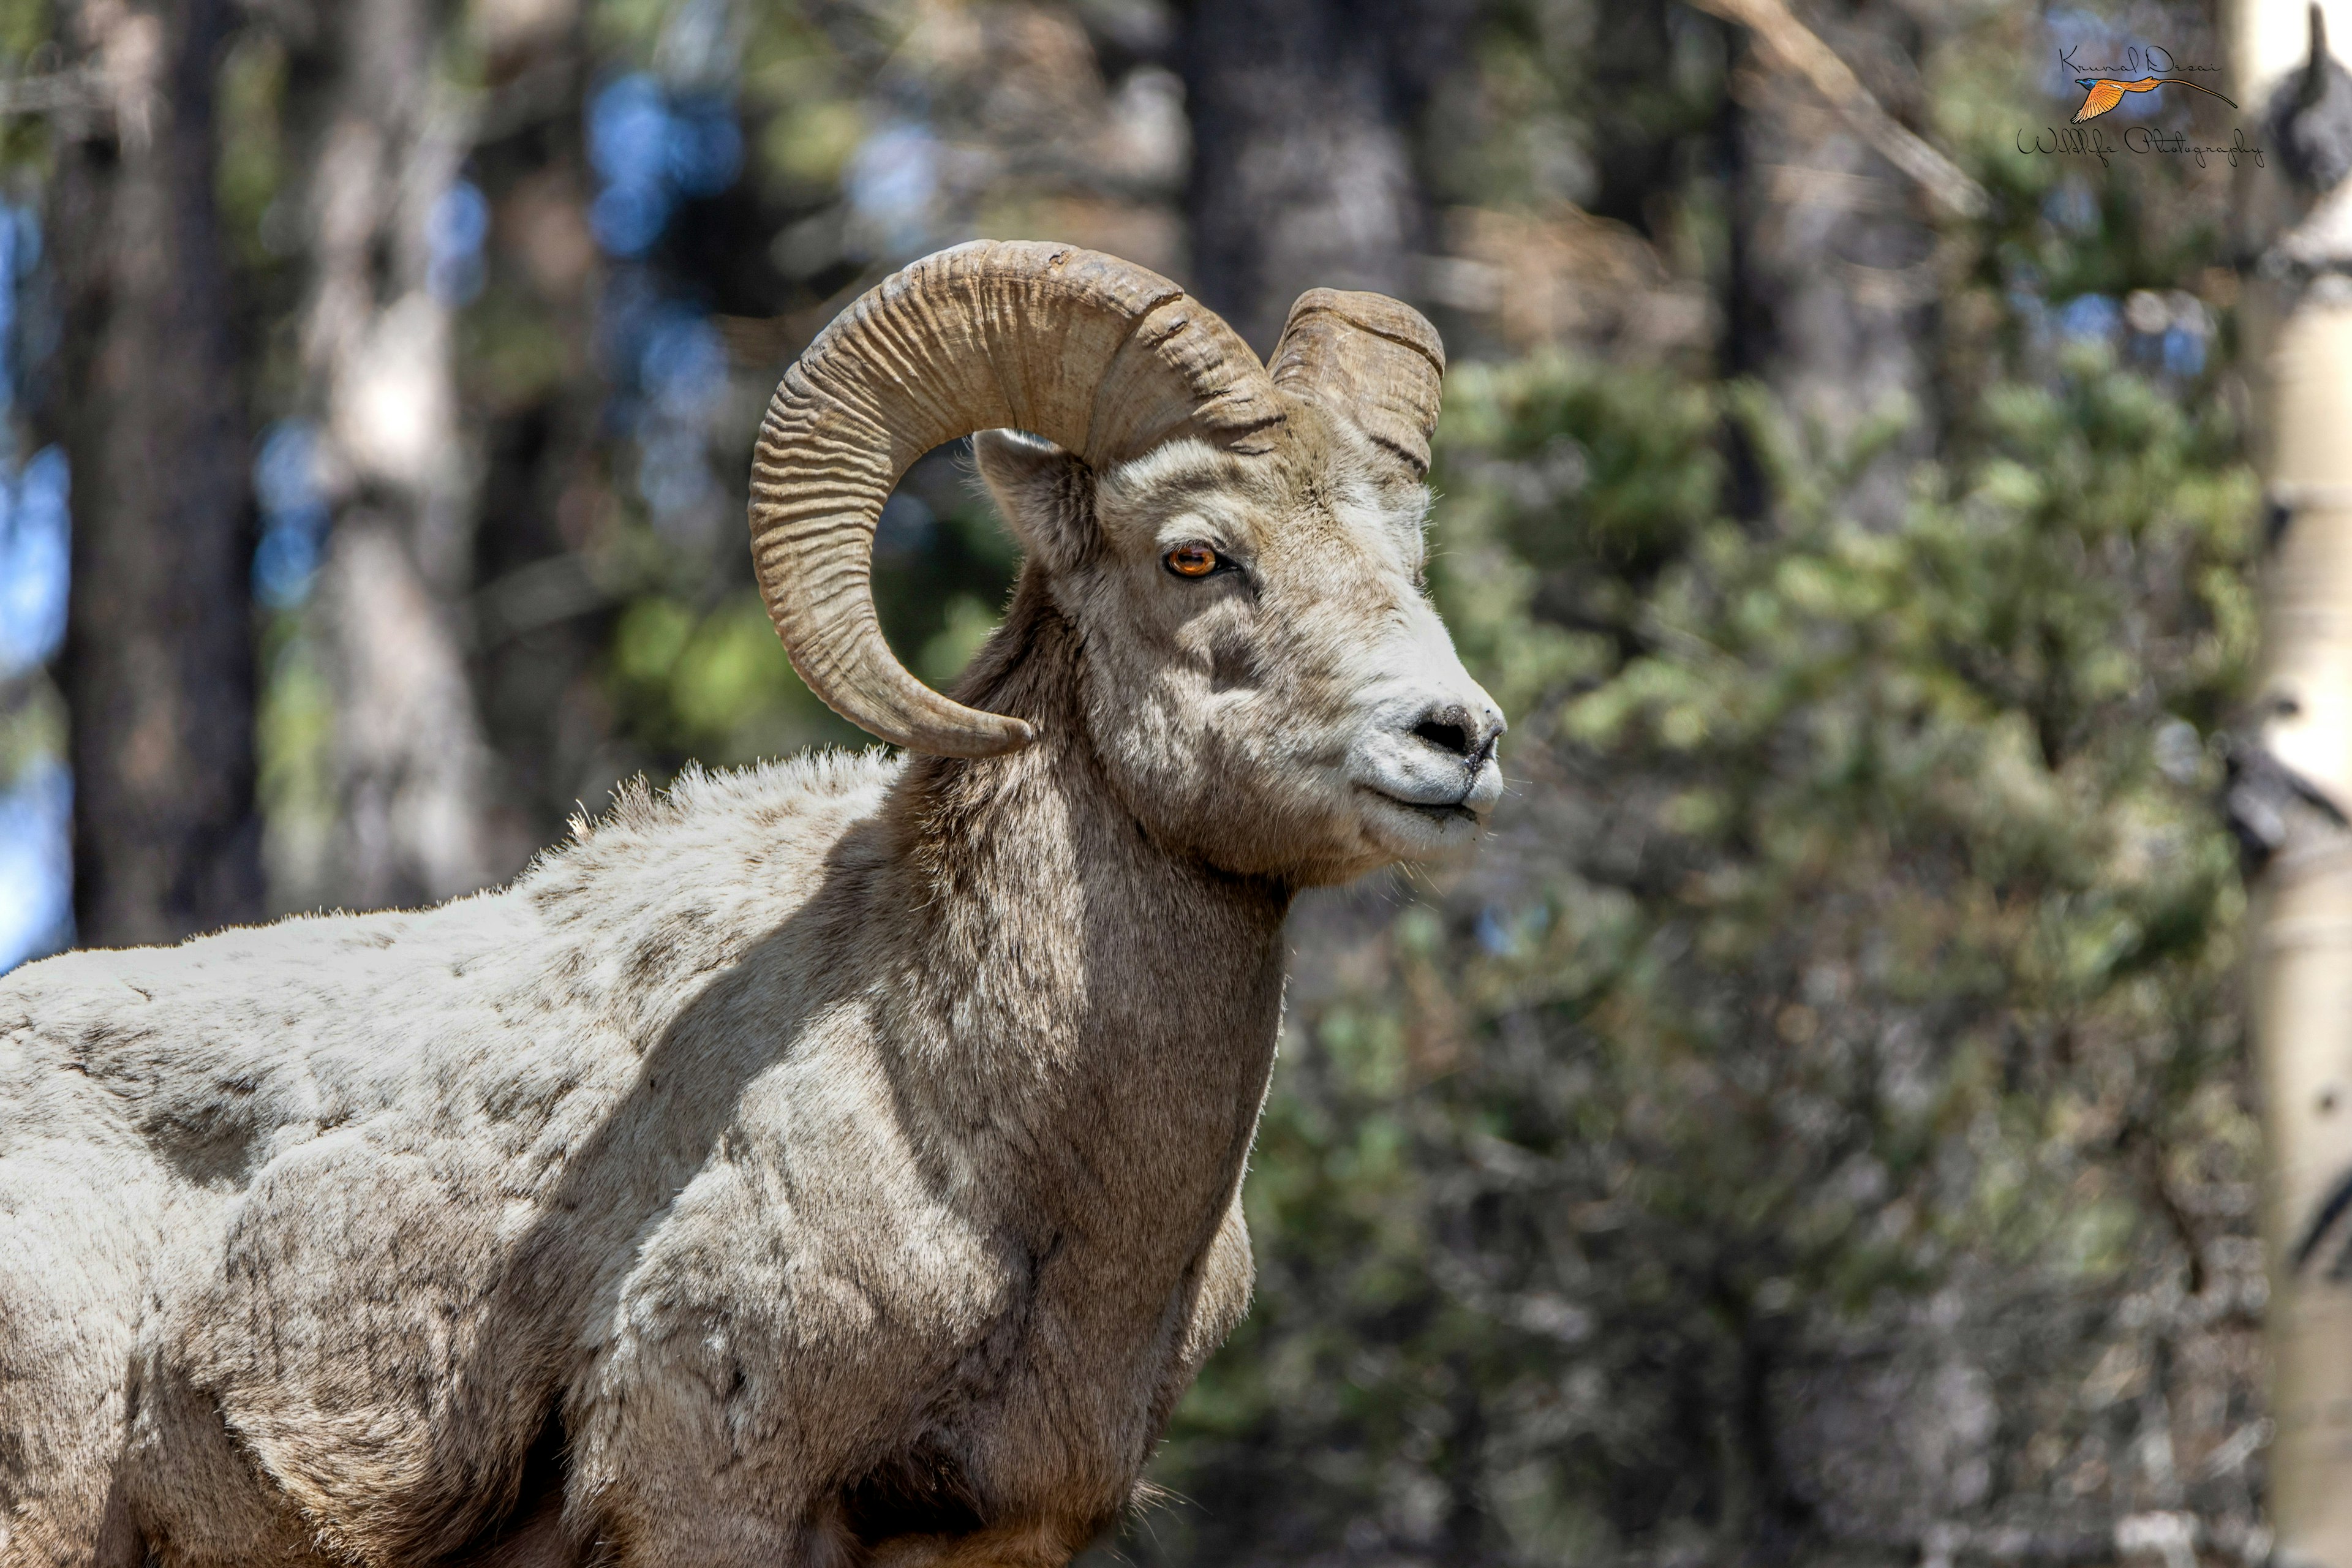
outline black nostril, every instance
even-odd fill
[[[1469,724],[1448,715],[1427,719],[1416,725],[1411,732],[1424,742],[1454,755],[1467,757],[1475,750]]]

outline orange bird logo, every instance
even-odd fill
[[[2182,85],[2218,98],[2233,108],[2238,106],[2224,95],[2189,80],[2150,76],[2134,80],[2125,80],[2108,78],[2077,79],[2075,85],[2086,89],[2086,98],[2073,118],[2073,123],[2080,123],[2105,114],[2116,107],[2126,94],[2150,91],[2163,85]]]

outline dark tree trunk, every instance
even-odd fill
[[[512,804],[524,813],[534,842],[554,842],[583,802],[600,803],[628,767],[615,747],[600,679],[615,623],[585,553],[593,520],[606,502],[598,444],[612,392],[594,358],[603,272],[586,215],[595,179],[584,146],[583,103],[589,84],[585,17],[567,6],[540,5],[530,27],[503,38],[488,73],[494,93],[533,95],[528,110],[507,115],[476,144],[470,165],[494,209],[509,214],[492,265],[506,267],[516,310],[533,312],[541,331],[576,346],[571,367],[530,394],[467,411],[484,446],[473,569],[476,573],[474,690]],[[710,235],[712,255],[693,272],[696,280],[726,297],[720,276],[764,252],[766,230],[747,221]],[[775,314],[775,303],[724,301],[717,308],[748,315]],[[744,559],[730,530],[730,567]],[[721,204],[699,203],[704,216]]]
[[[79,7],[64,30],[112,96],[83,136],[62,142],[49,220],[63,310],[62,360],[50,417],[71,461],[73,531],[70,617],[64,667],[76,791],[76,905],[81,942],[98,946],[162,942],[260,914],[262,889],[254,797],[254,661],[249,599],[251,509],[229,280],[214,212],[214,73],[228,23],[226,0],[139,0],[131,5]]]
[[[1736,79],[1731,130],[1734,167],[1732,255],[1726,372],[1762,381],[1805,450],[1832,464],[1843,463],[1873,420],[1900,409],[1914,419],[1907,434],[1852,474],[1840,491],[1841,504],[1872,526],[1892,527],[1901,517],[1910,466],[1934,449],[1935,238],[1912,184],[1805,79],[1763,62],[1752,47]],[[1819,31],[1893,112],[1913,86],[1905,22],[1883,6],[1867,6]],[[1748,516],[1772,510],[1752,451],[1738,452],[1736,507]]]
[[[1429,216],[1412,153],[1411,125],[1432,86],[1457,56],[1476,8],[1465,0],[1197,0],[1188,12],[1181,50],[1194,151],[1188,198],[1193,289],[1262,353],[1270,347],[1296,295],[1319,285],[1411,296],[1413,257],[1426,248]]]

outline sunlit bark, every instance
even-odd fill
[[[356,907],[420,902],[471,890],[514,868],[520,847],[502,846],[493,823],[494,770],[467,675],[464,595],[470,582],[469,472],[453,377],[453,309],[431,286],[433,214],[457,178],[469,128],[468,106],[436,79],[441,10],[425,0],[373,0],[366,5],[321,8],[328,55],[310,96],[314,139],[308,208],[313,281],[302,325],[302,356],[322,429],[323,474],[335,513],[319,593],[337,716],[333,759],[339,807],[327,890],[332,901]]]

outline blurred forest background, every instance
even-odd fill
[[[150,942],[289,910],[433,900],[508,877],[624,777],[857,740],[794,681],[752,590],[741,513],[751,432],[781,368],[854,293],[908,258],[976,234],[1099,247],[1182,279],[1264,350],[1297,291],[1321,283],[1398,293],[1439,321],[1455,361],[1439,445],[1433,587],[1474,670],[1513,716],[1496,837],[1471,866],[1316,896],[1302,906],[1284,1052],[1248,1191],[1262,1272],[1255,1310],[1183,1405],[1154,1475],[1169,1495],[1099,1552],[1139,1565],[2260,1563],[2265,1555],[2255,1155],[2236,976],[2243,895],[2214,792],[2252,648],[2259,492],[2243,456],[2225,157],[2055,152],[2080,73],[2148,48],[2218,66],[2214,16],[2194,0],[2043,8],[2027,1],[1517,0],[0,0],[0,967],[65,944]],[[885,514],[876,569],[885,628],[916,670],[944,684],[993,624],[1016,561],[953,450],[921,463]],[[2262,140],[2256,113],[2180,91],[2136,97],[2101,124],[2187,130],[2190,146]]]

